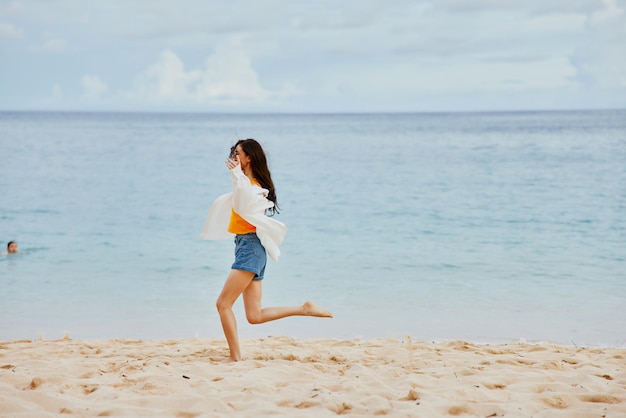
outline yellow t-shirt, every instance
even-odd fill
[[[228,232],[236,234],[245,234],[252,233],[256,232],[256,227],[249,223],[238,214],[231,208],[231,215],[229,224],[228,228]],[[255,180],[251,180],[251,184],[261,186],[259,182]]]

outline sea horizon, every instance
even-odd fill
[[[325,111],[321,110],[317,111],[234,111],[198,110],[154,109],[78,109],[74,108],[62,109],[0,109],[0,113],[49,113],[122,114],[160,114],[183,115],[231,115],[235,116],[252,115],[284,116],[295,115],[311,115],[315,116],[336,115],[408,115],[421,114],[426,115],[449,114],[484,114],[529,113],[552,113],[585,112],[626,111],[624,107],[594,107],[586,108],[575,107],[571,108],[552,108],[488,109],[455,109],[411,110],[405,110],[355,111]]]

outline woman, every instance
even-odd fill
[[[302,306],[261,308],[261,299],[267,252],[273,260],[277,261],[280,254],[279,247],[287,231],[286,225],[267,216],[278,212],[276,193],[264,152],[260,144],[255,139],[245,139],[237,142],[231,149],[231,154],[225,163],[233,178],[233,191],[218,198],[211,208],[201,236],[206,239],[223,239],[235,234],[235,260],[216,303],[222,326],[230,351],[229,361],[235,362],[241,360],[241,356],[236,321],[232,307],[239,296],[243,294],[244,306],[248,323],[258,324],[290,316],[299,316],[332,317],[331,313],[319,308],[310,301],[305,302]]]

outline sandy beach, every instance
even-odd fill
[[[470,416],[483,417],[626,417],[626,348],[587,348],[542,344],[476,345],[460,341],[435,343],[390,339],[360,341],[323,339],[299,340],[284,337],[244,340],[241,346],[245,361],[229,364],[220,363],[228,355],[224,340],[196,339],[156,341],[144,340],[73,340],[68,337],[60,340],[29,340],[0,342],[0,417],[86,416],[231,417],[289,416],[316,417],[340,415],[410,417]]]

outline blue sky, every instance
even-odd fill
[[[450,0],[414,1],[398,0],[292,1],[282,0],[202,1],[186,0],[168,1],[0,0],[0,110],[83,110],[253,112],[382,112],[626,108],[626,0]]]

